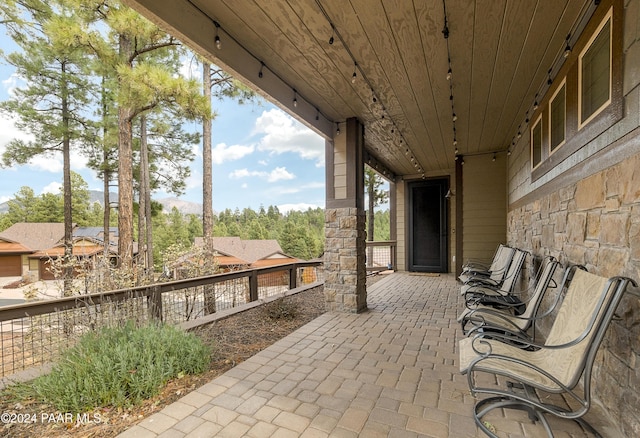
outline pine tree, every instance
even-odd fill
[[[65,295],[71,290],[72,270],[69,262],[72,255],[72,196],[70,162],[71,147],[95,141],[94,125],[88,110],[93,89],[86,63],[84,50],[74,37],[79,31],[80,24],[73,18],[73,14],[64,2],[40,2],[31,1],[22,3],[21,15],[28,17],[25,24],[12,23],[9,34],[22,50],[6,55],[7,62],[16,68],[17,73],[25,82],[24,86],[17,88],[10,100],[0,103],[0,110],[16,117],[16,126],[34,136],[34,141],[14,140],[9,143],[2,157],[4,166],[28,163],[32,157],[39,155],[53,156],[61,153],[63,158],[64,240],[64,283]]]
[[[78,17],[89,23],[93,23],[92,32],[78,36],[95,52],[102,64],[104,71],[113,78],[115,99],[117,103],[118,157],[118,215],[120,264],[126,270],[131,270],[133,259],[133,182],[134,170],[133,123],[138,116],[161,105],[169,105],[180,109],[184,117],[199,118],[208,111],[195,80],[186,80],[166,65],[155,61],[158,53],[168,57],[181,46],[179,42],[131,9],[114,0],[74,0],[77,6]],[[104,25],[108,26],[108,36],[104,35]]]

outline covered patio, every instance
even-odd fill
[[[434,436],[465,436],[452,428],[467,427],[474,434],[465,379],[457,374],[453,319],[460,306],[456,299],[453,274],[460,273],[464,260],[489,259],[500,242],[528,251],[533,256],[524,265],[528,273],[541,258],[552,255],[564,265],[580,264],[604,278],[622,275],[637,279],[640,270],[640,0],[489,1],[254,0],[125,0],[126,3],[325,138],[325,276],[324,288],[328,310],[362,315],[329,314],[293,337],[298,343],[273,346],[281,354],[277,360],[308,354],[302,362],[318,360],[331,365],[324,378],[341,369],[337,364],[357,362],[351,371],[377,353],[388,356],[374,360],[377,373],[373,385],[379,390],[366,416],[362,414],[360,432],[375,420],[391,428],[394,423],[381,416],[391,412],[402,417],[400,432],[426,420],[425,431],[432,425]],[[638,436],[639,301],[626,299],[595,364],[594,399],[628,436]],[[396,249],[394,269],[400,273],[371,290],[366,285],[364,166],[372,167],[389,182],[390,238]],[[345,382],[359,382],[361,378],[374,379],[362,372],[308,403],[316,408],[304,427],[335,434],[358,415],[344,414],[351,405],[333,398]],[[389,391],[412,391],[410,404],[420,412],[400,413],[401,400],[393,409],[376,407]],[[343,406],[329,431],[312,427],[328,396],[334,406]],[[254,369],[227,390],[237,397],[254,397]],[[409,384],[397,364],[416,350],[414,367],[421,371]],[[281,409],[270,422],[273,426],[306,405]],[[509,432],[529,436],[526,421]],[[237,425],[239,404],[224,426]],[[306,375],[287,392],[305,390]],[[398,377],[391,387],[374,383]],[[431,406],[416,403],[429,393]],[[438,412],[440,421],[422,417]],[[366,393],[364,383],[353,400]],[[273,408],[273,397],[263,407]],[[265,380],[280,374],[265,373]]]
[[[474,400],[469,393],[466,376],[459,373],[456,340],[463,336],[455,317],[463,306],[457,281],[452,274],[393,273],[368,288],[368,311],[358,314],[331,312],[323,315],[285,338],[121,434],[119,438],[178,437],[358,437],[480,437],[485,435],[476,428],[472,415]],[[509,411],[502,417],[489,419],[499,437],[539,436],[544,431],[529,420],[525,412]],[[595,405],[586,417],[603,436],[615,438],[620,435],[604,421],[604,417]],[[590,436],[571,421],[553,420],[555,436],[578,437]]]

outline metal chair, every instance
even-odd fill
[[[469,387],[473,395],[486,394],[490,397],[477,401],[474,407],[475,422],[486,435],[497,438],[482,418],[495,409],[521,409],[527,411],[531,419],[539,421],[549,437],[554,437],[546,414],[576,421],[599,438],[597,431],[582,418],[588,412],[591,402],[590,390],[592,369],[596,354],[615,311],[629,284],[636,286],[634,280],[624,277],[615,277],[608,279],[571,267],[575,271],[546,341],[532,351],[502,342],[499,334],[479,334],[459,340],[460,371],[467,374]],[[500,378],[480,379],[479,376],[488,374]],[[558,393],[563,397],[552,397]],[[489,380],[496,384],[487,384]]]
[[[510,300],[505,300],[502,295],[495,296],[491,295],[475,296],[473,300],[467,300],[465,309],[458,318],[463,330],[466,335],[471,335],[482,331],[486,332],[490,331],[504,333],[511,333],[516,338],[528,340],[535,340],[535,325],[536,321],[548,315],[558,301],[557,297],[554,303],[546,312],[538,313],[544,297],[548,289],[558,287],[553,280],[554,273],[560,264],[553,256],[547,256],[542,261],[538,270],[530,296],[526,299],[521,300],[516,297],[517,302]],[[563,280],[561,291],[568,282],[568,269]],[[530,328],[533,332],[532,336],[527,335]],[[524,305],[524,311],[519,310]]]

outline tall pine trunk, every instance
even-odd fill
[[[214,258],[213,254],[214,250],[213,245],[213,219],[212,196],[212,125],[211,116],[203,117],[203,229],[205,249],[205,263],[213,263]],[[205,285],[204,289],[205,311],[207,314],[216,313],[216,308],[215,285]],[[203,92],[207,102],[211,103],[211,66],[207,61],[203,61]]]
[[[107,96],[105,88],[105,78],[103,75],[102,82],[102,86],[101,90],[103,127],[103,139],[102,150],[103,154],[102,158],[103,174],[103,203],[104,207],[103,220],[104,250],[103,254],[105,262],[109,259],[110,227],[110,184],[111,174],[108,160],[109,160],[107,141],[108,132],[107,121]]]
[[[66,64],[62,61],[61,68],[62,75],[61,86],[61,107],[63,131],[62,151],[63,155],[63,200],[64,222],[64,246],[63,269],[63,296],[72,296],[73,272],[72,260],[73,240],[72,196],[70,161],[70,120],[67,83],[66,72]]]
[[[144,268],[144,280],[150,285],[153,281],[153,247],[152,236],[150,184],[149,163],[147,134],[146,117],[143,113],[140,117],[140,162],[139,207],[139,233],[139,252],[141,255],[140,259]]]
[[[132,166],[133,162],[132,151],[132,118],[133,112],[131,108],[125,104],[120,104],[118,111],[118,215],[119,240],[118,238],[119,265],[124,272],[133,273],[133,172]],[[133,49],[131,40],[125,35],[120,34],[119,39],[119,54],[121,59],[127,60],[128,66],[132,67],[130,59]]]

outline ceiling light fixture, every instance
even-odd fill
[[[450,81],[452,77],[452,70],[449,66],[449,69],[448,69],[446,77],[447,81]]]
[[[213,22],[216,28],[216,34],[214,39],[215,45],[218,50],[220,50],[222,47],[221,38],[220,40],[219,32],[220,24],[216,21]]]
[[[357,79],[357,63],[354,63],[354,70],[351,81],[353,83],[355,83]]]
[[[572,50],[569,42],[571,33],[570,35],[569,33],[566,38],[566,44],[565,49],[563,55],[564,58],[568,58],[571,54],[571,52]]]
[[[334,28],[333,24],[331,24],[332,32],[331,36],[329,40],[329,44],[332,45],[333,45],[334,41],[335,28]]]
[[[261,64],[261,65],[258,75],[259,78],[263,78],[263,69],[265,65],[262,61]]]
[[[297,92],[294,88],[293,92],[294,90],[293,106],[296,107],[298,106],[297,93]]]

